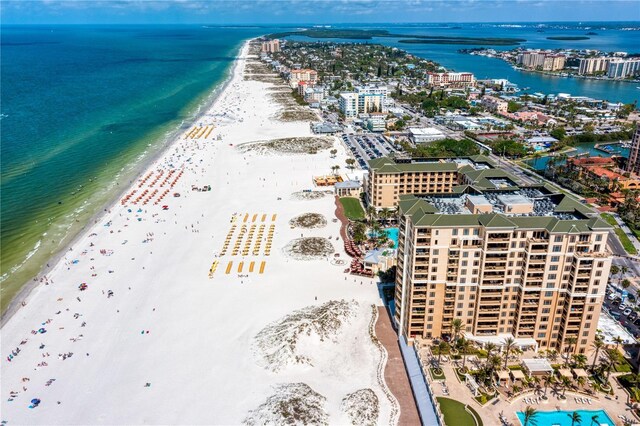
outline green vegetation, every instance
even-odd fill
[[[528,154],[528,148],[523,144],[514,140],[506,139],[499,139],[488,143],[492,148],[494,153],[498,155],[505,156],[511,158],[519,158],[524,156]]]
[[[428,43],[451,44],[468,44],[475,45],[479,44],[498,45],[516,45],[527,40],[519,38],[465,37],[436,36],[401,34],[394,34],[384,30],[333,29],[307,28],[303,30],[275,33],[268,35],[267,38],[282,38],[293,35],[303,36],[313,38],[329,38],[367,40],[377,37],[401,38],[400,42],[407,43]]]
[[[632,401],[636,402],[640,401],[640,374],[635,374],[631,373],[625,375],[619,376],[617,378],[620,383],[629,393],[631,397]]]
[[[431,142],[427,144],[421,144],[415,147],[408,144],[403,144],[403,148],[414,158],[427,157],[453,157],[468,156],[480,154],[480,150],[476,144],[470,139],[454,140],[456,139],[442,139],[442,140]]]
[[[298,104],[299,105],[308,105],[308,104],[298,92],[298,90],[294,90],[296,89],[292,90],[292,95],[295,100]]]
[[[602,213],[601,216],[607,223],[615,227],[619,226],[618,225],[614,217],[611,215],[607,213]]]
[[[430,368],[430,373],[433,379],[436,380],[445,380],[445,375],[442,369]]]
[[[617,236],[626,252],[633,255],[637,254],[637,251],[635,247],[629,238],[624,231],[620,227],[616,226],[614,230]]]
[[[441,397],[436,397],[444,418],[445,426],[476,426],[476,424],[482,426],[483,424],[480,417],[477,412],[470,407],[468,407],[473,414],[465,410],[465,405],[452,399]]]
[[[507,109],[509,113],[514,113],[518,111],[522,106],[520,103],[513,101],[508,101],[508,105]]]
[[[431,38],[427,39],[402,39],[398,40],[399,43],[416,44],[444,44],[467,45],[488,44],[496,46],[501,46],[518,45],[521,43],[508,38],[502,39],[476,38],[452,37],[451,38],[441,39],[435,39]]]
[[[591,37],[581,36],[551,36],[546,38],[549,40],[572,41],[589,40],[590,38]]]
[[[446,96],[446,92],[442,91],[421,91],[417,93],[404,93],[399,89],[392,95],[397,101],[421,108],[427,116],[432,117],[440,113],[440,109],[450,110],[463,109],[467,111],[470,107],[466,100],[458,96]]]
[[[361,220],[365,218],[365,213],[359,199],[351,197],[342,197],[339,199],[344,209],[346,217],[351,220]]]
[[[614,370],[612,371],[619,372],[624,372],[628,373],[632,371],[632,366],[617,349],[607,349],[606,351],[610,359],[613,364]]]
[[[381,283],[391,283],[395,282],[396,272],[396,266],[393,266],[386,271],[380,271],[378,272],[378,276],[380,280]]]

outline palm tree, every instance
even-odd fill
[[[561,376],[561,385],[563,389],[562,397],[563,396],[564,398],[567,388],[571,387],[572,383],[571,379],[570,379],[567,377],[563,376],[562,378]]]
[[[538,422],[534,419],[537,415],[537,410],[531,406],[527,406],[523,412],[524,416],[523,426],[536,426]]]
[[[486,344],[484,348],[487,352],[487,362],[491,357],[492,353],[497,347],[494,343],[490,342]]]
[[[462,369],[465,370],[466,366],[466,356],[471,348],[471,344],[468,340],[463,337],[461,337],[458,341],[457,345],[458,349],[461,354],[463,358],[463,362]]]
[[[616,352],[620,351],[619,350],[619,346],[624,343],[624,340],[619,336],[617,336],[613,338],[614,343],[616,343]]]
[[[392,213],[390,209],[388,208],[384,208],[379,212],[379,216],[381,220],[382,220],[384,225],[386,225],[388,220],[392,215]]]
[[[505,339],[503,344],[504,348],[504,369],[506,370],[508,367],[508,357],[510,352],[515,346],[515,340],[511,337],[509,337]]]
[[[595,424],[597,426],[599,423],[599,419],[597,415],[593,415],[591,418],[591,421],[590,426]]]
[[[569,358],[569,353],[572,352],[572,347],[577,343],[577,339],[575,337],[571,336],[567,338],[566,337],[565,341],[568,346],[567,347],[566,355],[565,360],[565,368],[568,364]]]
[[[566,414],[571,418],[571,426],[573,426],[576,424],[580,425],[581,423],[581,417],[578,412],[574,411],[574,412],[570,414]]]
[[[375,207],[370,205],[370,206],[367,207],[366,214],[368,217],[369,225],[371,226],[375,220],[377,215],[377,211]]]
[[[591,368],[592,372],[593,371],[595,370],[595,366],[598,360],[598,358],[600,351],[604,346],[605,345],[601,335],[597,333],[592,346],[595,350],[593,362]]]
[[[587,357],[583,354],[575,354],[572,356],[574,365],[578,368],[584,368],[587,362]]]
[[[440,362],[442,354],[448,348],[448,344],[446,342],[442,341],[440,341],[437,347],[438,349],[438,367],[440,367]]]
[[[545,385],[544,388],[544,396],[545,400],[547,396],[547,390],[549,385],[554,385],[556,381],[553,375],[548,375],[543,378],[543,380]]]
[[[584,387],[587,382],[585,377],[581,376],[576,379],[576,383],[581,387]]]
[[[464,325],[461,319],[453,319],[451,323],[451,328],[454,338],[453,337],[453,341],[454,345],[457,340],[458,334],[463,330],[464,326]]]

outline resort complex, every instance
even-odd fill
[[[553,193],[543,186],[484,188],[458,187],[454,193],[401,197],[399,202],[400,232],[395,297],[395,321],[400,333],[409,339],[451,336],[453,319],[462,320],[464,337],[481,345],[491,342],[499,346],[507,338],[514,338],[518,346],[545,350],[554,349],[560,352],[586,353],[594,339],[611,265],[606,243],[610,226],[587,208],[563,194]]]

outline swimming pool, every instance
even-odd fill
[[[534,419],[536,426],[571,426],[571,416],[574,411],[538,411]],[[580,416],[582,425],[598,425],[615,426],[614,422],[612,421],[604,410],[575,410]],[[524,413],[518,411],[517,415],[521,424],[524,424]],[[597,416],[595,423],[591,420],[596,416]]]
[[[388,228],[384,228],[383,231],[387,233],[388,238],[392,240],[394,244],[393,249],[397,248],[398,244],[399,232],[399,228],[395,227],[390,227]],[[369,236],[372,237],[375,235],[373,233],[369,233]]]

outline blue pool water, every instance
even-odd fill
[[[399,232],[399,228],[395,227],[391,227],[387,228],[383,228],[385,229],[383,231],[387,234],[388,238],[392,240],[394,243],[393,249],[397,248],[398,244]],[[370,238],[371,237],[375,235],[372,233],[369,233]]]
[[[574,411],[538,411],[534,419],[535,419],[536,426],[571,426],[571,415]],[[614,422],[612,421],[604,410],[575,410],[580,416],[582,425],[601,425],[614,426]],[[518,411],[517,415],[521,423],[524,424],[524,413]],[[592,422],[593,415],[598,417],[595,423]]]

